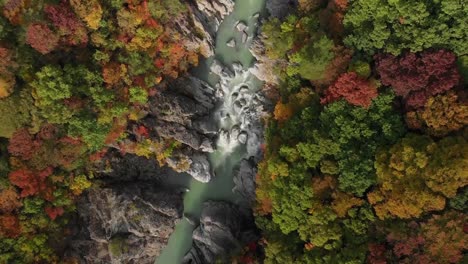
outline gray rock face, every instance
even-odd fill
[[[225,16],[226,16],[232,12],[234,8],[234,1],[230,0],[196,0],[196,5],[199,11],[205,15],[209,19],[214,30],[213,34],[217,31],[218,27],[223,20]]]
[[[186,126],[191,126],[193,119],[209,114],[209,109],[201,104],[195,100],[190,98],[183,95],[179,95],[172,92],[166,92],[155,95],[151,100],[151,112],[160,120],[177,123]]]
[[[190,175],[195,179],[201,182],[205,183],[210,181],[212,177],[211,166],[205,153],[194,151],[188,148],[185,148],[174,151],[173,155],[166,159],[168,166],[178,172],[185,172]]]
[[[271,16],[274,17],[281,19],[288,15],[290,13],[297,8],[298,2],[297,0],[267,0],[266,3],[266,7]]]
[[[208,152],[213,152],[213,145],[211,141],[207,138],[193,130],[190,129],[182,125],[177,123],[161,121],[157,121],[156,125],[156,129],[159,135],[164,138],[172,138],[184,144],[189,146],[195,150],[200,150]]]
[[[166,91],[163,91],[157,94],[150,99],[150,115],[143,120],[144,125],[156,133],[155,138],[171,138],[183,143],[185,147],[174,152],[171,157],[166,159],[169,166],[177,172],[186,172],[201,182],[207,182],[212,178],[211,173],[211,166],[205,153],[209,153],[214,151],[214,145],[213,138],[215,138],[218,131],[217,125],[210,120],[211,110],[215,105],[216,100],[213,89],[206,83],[192,76],[185,76],[170,82]]]
[[[209,57],[214,55],[214,38],[205,28],[204,22],[207,18],[202,15],[196,17],[192,11],[189,16],[179,16],[175,18],[175,26],[178,32],[180,32],[184,37],[184,46],[190,51],[200,51],[203,56]]]
[[[265,53],[265,48],[262,42],[262,38],[265,36],[260,35],[260,38],[255,39],[252,44],[250,48],[251,53],[253,54],[257,61],[257,63],[249,71],[256,76],[260,80],[264,81],[269,84],[278,85],[279,81],[278,74],[275,73],[274,69],[280,65],[288,64],[286,60],[275,59],[275,60],[268,58]]]
[[[257,171],[255,164],[253,161],[243,159],[237,168],[235,168],[233,173],[234,177],[233,179],[235,185],[232,192],[239,193],[247,202],[249,207],[251,207],[255,201],[255,178]]]
[[[189,174],[195,179],[201,182],[208,183],[211,179],[211,166],[206,155],[200,154],[198,153],[191,156],[191,164],[189,170],[185,171]]]
[[[183,264],[208,264],[215,263],[217,257],[227,257],[232,252],[238,250],[244,239],[253,238],[247,235],[245,223],[246,218],[240,211],[238,206],[226,202],[218,201],[206,201],[203,206],[203,210],[200,219],[200,225],[193,231],[193,246],[190,252],[184,257]],[[228,263],[226,258],[222,263]]]
[[[100,177],[111,183],[120,182],[151,181],[155,183],[161,183],[165,182],[166,178],[174,174],[169,168],[165,167],[160,168],[155,160],[147,159],[148,158],[127,154],[122,156],[121,154],[114,150],[109,152],[106,158],[108,162],[101,164],[101,168],[96,168],[95,171],[100,173]]]
[[[176,192],[157,189],[151,183],[140,183],[121,185],[113,185],[108,187],[89,190],[78,203],[77,208],[80,224],[75,226],[81,227],[77,238],[72,240],[70,255],[77,257],[84,263],[154,263],[154,259],[158,256],[167,243],[170,235],[173,231],[176,223],[181,219],[183,208],[182,195]]]
[[[191,76],[185,76],[187,77],[182,77],[175,80],[169,84],[169,90],[185,96],[192,99],[204,107],[208,109],[213,109],[215,102],[214,93],[215,93],[214,89],[207,83],[195,77]]]
[[[214,41],[216,37],[216,32],[220,24],[226,15],[232,12],[235,3],[231,0],[197,0],[190,3],[188,6],[191,12],[189,12],[189,16],[180,16],[175,18],[175,29],[184,36],[184,46],[190,51],[196,51],[200,50],[202,55],[209,57],[214,55]]]

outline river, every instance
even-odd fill
[[[194,219],[199,219],[204,201],[211,200],[221,200],[239,203],[242,199],[231,191],[234,185],[232,169],[244,158],[248,158],[254,150],[259,148],[259,140],[252,137],[249,130],[250,124],[243,116],[252,104],[255,94],[261,87],[262,83],[249,72],[249,68],[254,65],[254,58],[248,49],[253,39],[259,23],[259,14],[264,12],[265,0],[237,0],[233,12],[225,18],[218,30],[216,39],[215,56],[201,62],[200,66],[194,70],[194,75],[207,82],[214,87],[218,86],[223,95],[212,115],[212,121],[219,125],[220,131],[216,151],[210,155],[210,162],[215,175],[209,183],[201,183],[191,178],[189,185],[189,190],[184,196],[184,214]],[[169,240],[168,244],[156,261],[156,264],[180,264],[185,254],[190,250],[192,243],[192,233],[195,227],[184,217],[177,225]],[[235,74],[221,78],[210,71],[210,67],[215,59],[223,65],[228,66]],[[240,32],[237,26],[239,21],[248,27]],[[232,48],[226,44],[234,38],[236,46]],[[239,143],[239,138],[246,139],[248,134],[248,139],[246,144]],[[233,65],[240,63],[235,72]]]

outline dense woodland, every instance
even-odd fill
[[[169,143],[144,140],[142,144],[122,145],[128,123],[139,119],[147,106],[148,97],[155,93],[155,86],[184,72],[191,66],[198,64],[198,51],[188,51],[181,41],[183,37],[173,28],[174,18],[187,12],[186,6],[177,0],[160,0],[156,1],[138,0],[6,0],[0,2],[0,149],[0,263],[65,263],[69,260],[59,258],[54,250],[61,247],[67,235],[70,218],[74,211],[74,201],[84,190],[99,182],[93,180],[93,163],[101,159],[109,145],[127,152],[135,152],[140,155],[149,156],[148,147],[159,150],[162,156]],[[142,137],[148,137],[148,128],[138,127],[135,132]]]
[[[468,70],[468,3],[456,0],[418,0],[410,1],[388,0],[299,0],[299,6],[295,13],[281,20],[273,18],[264,24],[262,37],[268,58],[276,60],[276,72],[281,78],[273,117],[267,121],[265,155],[257,176],[257,198],[256,221],[264,236],[261,242],[265,248],[265,263],[375,263],[467,263],[468,237],[468,188],[468,109],[467,98]]]

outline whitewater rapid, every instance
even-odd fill
[[[233,170],[243,159],[260,158],[260,147],[263,129],[259,113],[263,111],[264,100],[259,91],[263,84],[249,72],[254,65],[254,59],[249,50],[258,28],[260,15],[264,8],[264,0],[237,0],[232,14],[228,15],[218,28],[216,41],[215,56],[203,62],[201,67],[196,72],[197,77],[206,81],[215,89],[218,102],[212,114],[212,122],[216,123],[219,130],[216,142],[216,149],[209,157],[214,176],[210,182],[202,183],[192,179],[187,192],[184,197],[184,218],[176,226],[167,246],[157,260],[155,264],[177,264],[181,262],[185,254],[190,250],[192,243],[192,233],[200,216],[203,202],[210,200],[221,200],[239,204],[243,202],[242,197],[232,191],[234,186],[233,177]]]

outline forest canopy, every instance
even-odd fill
[[[165,87],[165,80],[171,80],[183,74],[192,66],[197,65],[201,47],[185,45],[189,38],[178,31],[173,18],[191,18],[185,3],[178,0],[160,0],[156,1],[138,0],[5,0],[0,2],[0,230],[0,263],[64,263],[69,260],[59,258],[56,245],[63,243],[68,226],[76,211],[75,202],[83,191],[95,185],[93,167],[105,154],[109,146],[115,146],[126,136],[126,127],[143,116],[149,96],[155,94],[157,87]]]
[[[282,19],[271,18],[263,25],[262,38],[268,58],[277,62],[274,70],[280,81],[276,87],[279,94],[274,112],[267,122],[264,157],[258,168],[257,185],[256,223],[262,231],[266,263],[463,263],[468,261],[466,255],[468,236],[466,227],[468,171],[466,68],[466,57],[468,50],[468,5],[456,0],[425,1],[335,0],[324,1],[302,0],[294,12]]]

